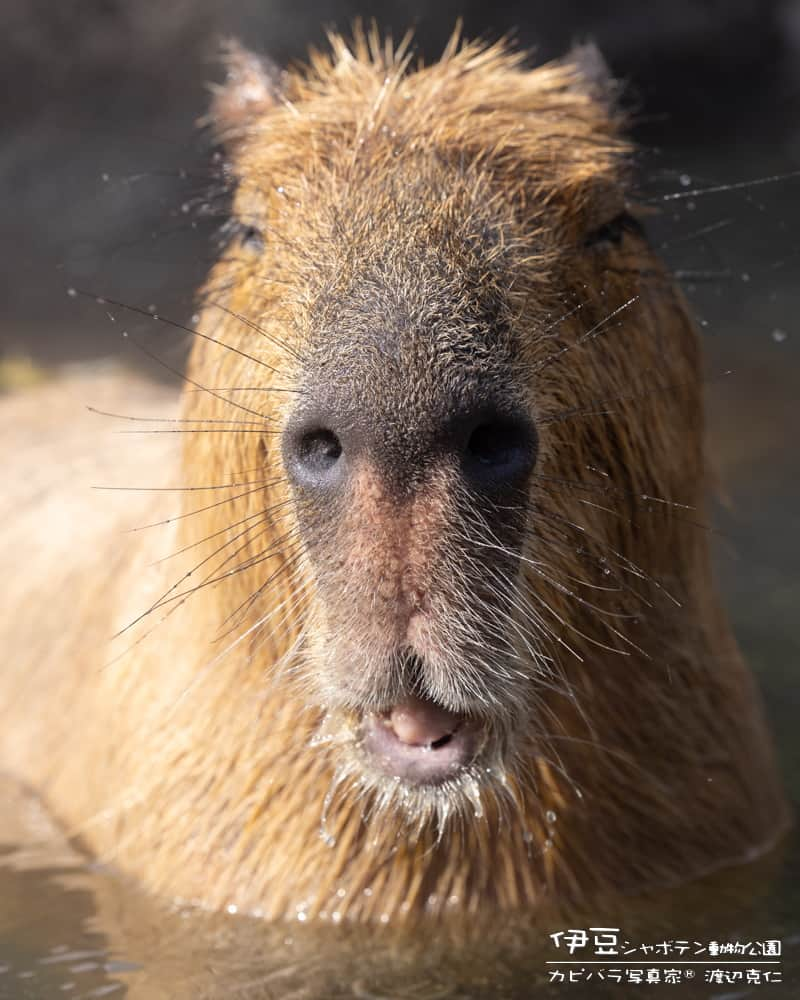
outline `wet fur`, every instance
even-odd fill
[[[758,698],[714,595],[703,510],[707,481],[702,445],[701,358],[684,302],[640,233],[587,246],[587,238],[625,208],[629,152],[604,94],[569,61],[529,70],[504,46],[452,45],[440,62],[410,74],[403,49],[361,35],[281,77],[233,49],[230,87],[217,96],[216,124],[230,151],[240,233],[209,277],[180,407],[183,435],[146,438],[134,459],[117,447],[86,455],[83,415],[58,456],[26,458],[19,430],[8,443],[21,482],[35,469],[44,484],[3,529],[9,569],[0,711],[0,760],[44,795],[58,817],[102,858],[118,864],[156,891],[269,916],[385,919],[582,902],[607,893],[680,881],[765,850],[786,826],[786,811]],[[427,604],[425,693],[484,718],[486,753],[443,789],[412,789],[372,772],[353,736],[359,709],[389,705],[409,684],[395,634],[397,607]],[[463,492],[449,474],[416,464],[444,384],[456,396],[486,385],[524,404],[538,428],[538,460],[527,489],[494,509]],[[297,410],[345,383],[383,427],[407,426],[408,455],[388,447],[385,475],[362,478],[352,507],[331,512],[290,491],[282,468],[281,431]],[[120,485],[210,487],[111,506],[110,494],[94,495],[90,505],[59,525],[48,519],[96,476]],[[71,390],[84,402],[107,390],[121,412],[166,418],[171,401],[127,380]],[[23,428],[54,409],[63,390],[50,386],[3,405]],[[136,522],[163,525],[121,537]]]

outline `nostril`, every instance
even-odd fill
[[[481,424],[474,428],[467,441],[465,455],[468,468],[474,478],[481,480],[487,485],[502,485],[521,478],[530,471],[536,456],[536,433],[530,425],[515,420],[495,419]]]
[[[286,442],[287,474],[296,485],[308,488],[319,488],[331,486],[340,477],[338,468],[343,451],[339,437],[330,429],[317,427],[298,434],[290,434]]]
[[[520,427],[509,423],[495,421],[490,423],[479,425],[471,434],[467,444],[467,450],[470,457],[487,466],[502,466],[514,461],[518,457],[520,452],[529,448],[528,434]]]
[[[516,444],[513,432],[501,424],[495,422],[481,425],[473,431],[468,441],[467,449],[471,457],[486,465],[496,465],[505,463]]]
[[[321,472],[336,464],[342,453],[342,446],[336,434],[325,428],[304,433],[299,441],[298,458],[308,467]]]

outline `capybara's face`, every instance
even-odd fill
[[[363,209],[340,202],[329,238],[363,250],[337,288],[322,291],[310,310],[296,377],[297,396],[282,429],[282,461],[296,501],[297,519],[316,585],[310,646],[323,704],[350,712],[368,766],[409,783],[437,785],[457,777],[479,757],[484,744],[512,722],[533,668],[528,650],[538,646],[519,598],[519,572],[529,520],[529,491],[538,451],[535,395],[509,292],[516,252],[508,247],[507,220],[494,218],[477,203],[490,194],[480,179],[421,161],[411,178],[406,165],[385,179],[385,202],[364,233]]]
[[[537,750],[552,763],[559,720],[580,713],[570,673],[590,666],[575,646],[628,656],[633,648],[617,626],[643,613],[653,581],[680,553],[659,553],[658,526],[640,517],[642,500],[675,495],[699,465],[691,330],[661,343],[658,309],[682,310],[625,203],[623,149],[607,111],[570,66],[511,74],[499,55],[497,80],[483,63],[480,92],[472,93],[465,67],[391,76],[363,74],[346,96],[304,84],[243,131],[234,164],[240,178],[236,207],[244,237],[221,272],[218,287],[235,289],[227,302],[226,341],[266,362],[256,370],[239,360],[238,386],[264,380],[264,394],[242,397],[254,413],[268,411],[268,435],[246,439],[243,469],[267,463],[269,510],[282,509],[276,536],[292,540],[281,601],[265,585],[255,598],[296,611],[303,693],[326,718],[320,752],[329,753],[337,772],[420,815],[476,805],[485,789],[527,780],[521,770]],[[646,383],[652,377],[683,386],[683,408],[664,420],[665,395]],[[639,566],[638,545],[648,550],[659,565]],[[280,574],[268,563],[267,584]]]

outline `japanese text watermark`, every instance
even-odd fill
[[[639,985],[676,985],[698,980],[711,985],[768,985],[782,982],[782,944],[778,939],[753,940],[705,941],[675,938],[645,943],[628,940],[619,927],[568,928],[548,935],[559,957],[547,961],[550,982],[569,984],[585,983],[590,981]]]

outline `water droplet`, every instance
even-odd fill
[[[150,303],[147,307],[147,311],[151,313],[155,313],[157,309],[157,305]]]
[[[67,289],[67,294],[68,296],[73,298],[77,296],[77,290],[73,287],[71,287]]]
[[[694,201],[690,201],[687,203],[687,207],[688,211],[694,211],[696,208],[696,204]]]
[[[368,887],[363,890],[363,895],[368,898],[371,897],[373,891],[372,888]]]
[[[553,842],[551,838],[547,838],[544,842],[542,846],[543,852],[547,852],[553,847]]]
[[[336,837],[328,831],[328,817],[334,793],[334,789],[330,788],[324,798],[320,820],[319,834],[324,843],[330,848],[334,847],[336,843]]]
[[[682,174],[680,177],[680,184],[685,187],[691,186],[691,176],[687,174]]]
[[[338,889],[336,894],[339,899],[344,898],[346,894],[346,889],[342,887]]]
[[[191,318],[191,322],[193,325],[197,325],[200,321],[200,315],[196,313],[194,314],[193,314]]]
[[[339,923],[342,918],[341,912],[337,910],[332,912],[331,918],[334,923]]]
[[[523,841],[527,844],[531,844],[534,839],[533,833],[529,830],[524,830],[522,837]]]
[[[226,908],[228,913],[233,915],[238,912],[238,907],[235,903],[230,903]]]
[[[554,824],[557,820],[557,814],[552,810],[548,810],[545,815],[545,818],[548,824]]]
[[[750,274],[747,272],[743,272],[741,275],[741,280],[746,283],[750,281]]]
[[[474,817],[481,820],[484,814],[479,785],[472,777],[466,783],[465,790],[474,807]]]
[[[779,328],[774,328],[771,335],[773,340],[777,343],[781,343],[785,341],[788,335],[786,331]]]
[[[101,175],[101,180],[105,183],[109,182],[110,178],[110,176],[107,172],[103,172]]]
[[[383,913],[380,917],[380,922],[383,924],[388,924],[390,919],[389,914],[387,913]]]
[[[305,922],[307,919],[307,914],[305,910],[297,910],[297,920],[300,922]]]
[[[185,202],[181,204],[181,209],[180,209],[183,214],[188,214],[190,211],[191,207],[189,203]]]
[[[453,906],[457,905],[459,903],[459,899],[458,895],[454,894],[448,898],[448,905]]]
[[[127,330],[123,330],[121,333],[122,337],[124,338],[128,338],[129,335]]]

